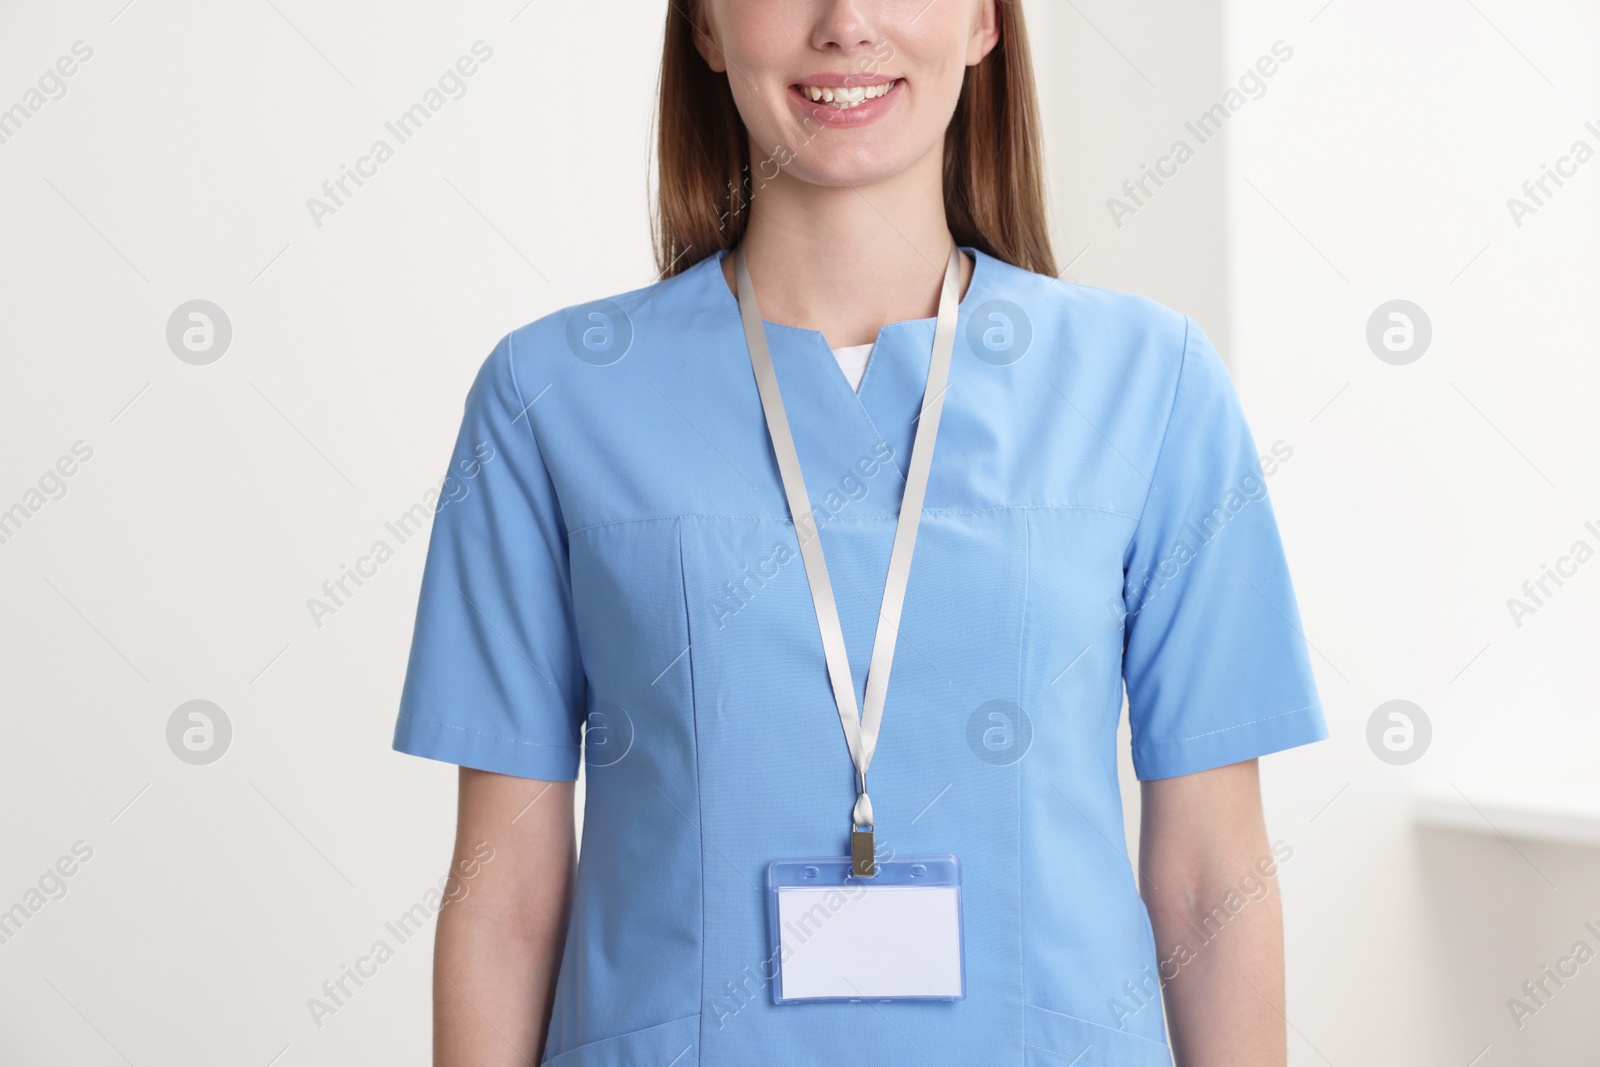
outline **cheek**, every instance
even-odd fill
[[[964,77],[967,40],[963,28],[948,16],[962,6],[946,0],[938,0],[915,22],[910,17],[915,11],[882,27],[882,39],[873,51],[871,62],[878,70],[907,77],[915,99],[911,101],[921,114],[953,109]],[[945,17],[935,22],[935,12],[945,12]]]
[[[935,106],[943,111],[953,112],[963,84],[966,70],[965,61],[965,42],[943,36],[941,40],[919,40],[916,53],[903,52],[898,60],[920,84],[923,103],[931,108]]]
[[[785,96],[786,86],[773,81],[753,78],[749,81],[737,76],[730,82],[737,109],[756,148],[758,160],[770,158],[782,152],[785,145],[792,143],[794,137]]]
[[[793,29],[784,30],[783,21],[769,16],[741,17],[737,34],[724,37],[728,82],[737,107],[747,127],[759,143],[769,145],[784,138],[791,118],[787,100],[788,76],[795,68],[797,49],[803,54],[804,42],[788,43],[784,34],[793,35]],[[758,9],[764,5],[758,3],[750,6]]]
[[[810,46],[809,17],[794,4],[781,0],[736,0],[720,5],[721,38],[730,84],[746,83],[747,88],[753,88],[774,78],[783,78],[782,72],[793,74],[797,63],[807,70],[814,53]]]

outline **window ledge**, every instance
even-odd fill
[[[1413,816],[1418,825],[1521,839],[1593,846],[1600,846],[1600,783],[1567,779],[1542,780],[1480,779],[1425,783],[1413,790]]]

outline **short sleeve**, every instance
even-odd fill
[[[566,531],[556,493],[534,436],[530,411],[518,388],[509,335],[483,364],[467,396],[463,421],[435,512],[393,747],[400,751],[493,772],[547,780],[574,780],[577,775],[585,688],[574,626]]]
[[[1143,509],[1127,551],[1124,588],[1125,630],[1124,677],[1127,690],[1135,773],[1140,780],[1174,777],[1246,760],[1327,737],[1280,535],[1266,490],[1263,457],[1271,470],[1284,456],[1259,457],[1228,373],[1206,335],[1190,319],[1170,414]]]

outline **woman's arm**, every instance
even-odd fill
[[[574,874],[574,783],[539,781],[461,768],[457,832],[447,902],[438,915],[434,963],[434,1046],[436,1067],[529,1067],[540,1062],[560,960]]]
[[[1276,863],[1267,838],[1261,805],[1257,762],[1253,760],[1189,775],[1142,784],[1141,889],[1154,929],[1174,1054],[1178,1067],[1285,1067],[1287,1060],[1281,901],[1277,892]]]

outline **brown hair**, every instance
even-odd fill
[[[1000,41],[978,65],[966,69],[963,86],[945,141],[944,190],[947,224],[957,242],[1033,272],[1057,275],[1045,208],[1040,122],[1031,58],[1021,7],[1017,0],[997,0]],[[698,0],[669,0],[659,88],[656,202],[653,232],[657,267],[664,278],[739,242],[747,224],[752,180],[749,139],[725,76],[711,70],[695,47]],[[786,164],[785,148],[762,168]]]

